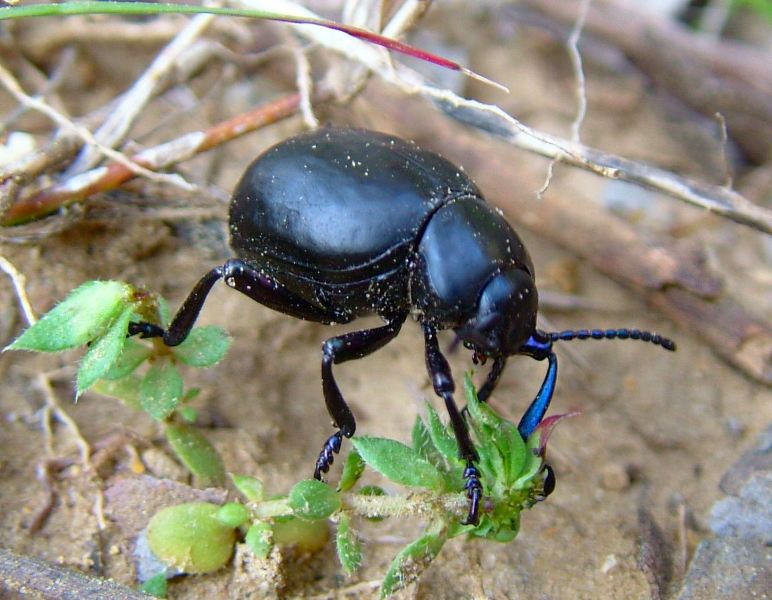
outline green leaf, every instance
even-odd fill
[[[180,401],[183,393],[183,385],[182,378],[176,366],[166,359],[160,359],[153,364],[145,375],[140,386],[140,400],[143,408],[150,416],[159,421],[163,421],[172,414]]]
[[[209,367],[220,361],[225,356],[231,340],[223,328],[214,326],[206,326],[193,329],[183,343],[171,349],[176,358],[187,365],[195,367]]]
[[[447,535],[442,525],[436,524],[419,538],[400,551],[392,562],[383,580],[380,595],[382,599],[416,580],[438,554],[447,539]]]
[[[185,573],[207,573],[215,571],[225,565],[231,556],[236,539],[235,529],[224,524],[217,518],[220,506],[209,503],[188,503],[165,508],[154,515],[148,524],[147,535],[150,548],[155,555],[167,565],[182,569]]]
[[[320,481],[312,479],[299,482],[293,487],[288,496],[288,503],[296,516],[309,520],[325,519],[340,508],[340,497],[334,489]]]
[[[168,586],[165,573],[160,573],[160,574],[153,576],[143,583],[140,589],[146,594],[159,598],[166,598],[168,593]]]
[[[514,482],[521,474],[527,458],[527,451],[525,443],[515,425],[508,421],[503,421],[500,427],[494,434],[494,442],[500,449],[504,457],[506,469],[506,473],[505,478],[508,485]]]
[[[225,525],[235,528],[242,526],[250,519],[250,513],[248,508],[239,502],[230,502],[220,507],[220,508],[216,516]]]
[[[329,539],[329,528],[326,520],[315,520],[311,521],[293,517],[286,518],[275,518],[273,524],[273,539],[275,544],[286,547],[293,547],[301,552],[312,553],[320,551],[326,547]]]
[[[165,329],[167,329],[171,321],[171,314],[169,304],[163,297],[159,296],[157,298],[157,308],[161,326]]]
[[[198,417],[198,412],[195,408],[187,406],[188,407],[182,407],[178,412],[181,419],[185,422],[192,425],[197,421]],[[183,398],[185,402],[185,396],[187,396],[187,392]]]
[[[354,486],[361,476],[365,467],[365,463],[357,451],[354,448],[348,455],[343,467],[338,487],[338,492],[344,492],[349,490]]]
[[[339,560],[346,574],[350,576],[360,567],[362,560],[362,548],[355,532],[351,526],[351,520],[349,514],[343,513],[338,524],[336,535],[336,547]]]
[[[457,441],[454,436],[442,422],[438,414],[431,404],[427,404],[428,431],[434,445],[451,465],[459,461],[459,450]]]
[[[417,451],[419,455],[439,469],[444,470],[446,466],[442,456],[433,443],[432,439],[426,426],[419,416],[416,419],[411,434],[411,441],[413,449]]]
[[[125,377],[131,373],[152,354],[152,350],[150,346],[138,342],[130,338],[126,338],[123,346],[123,350],[117,360],[101,378],[111,380],[116,380]]]
[[[213,486],[224,486],[226,475],[222,459],[216,450],[201,432],[195,427],[185,424],[172,424],[167,426],[165,432],[168,441],[177,456],[190,472],[199,479],[202,485],[206,487]]]
[[[248,528],[245,538],[245,542],[251,551],[258,557],[265,560],[269,555],[273,546],[273,532],[271,527],[268,523],[261,521],[256,521]]]
[[[372,468],[393,481],[409,487],[419,487],[440,491],[444,490],[444,478],[442,473],[433,465],[418,454],[415,450],[397,441],[382,438],[366,437],[356,437],[351,440],[354,446],[368,465]]]
[[[102,334],[110,324],[128,306],[132,288],[127,284],[114,281],[91,281],[81,285],[5,349],[55,352],[73,348],[86,344]]]
[[[250,502],[259,502],[263,500],[264,496],[264,487],[262,483],[259,479],[253,477],[233,474],[229,474],[234,485],[241,494]]]
[[[140,388],[142,379],[137,374],[131,374],[123,378],[112,381],[102,379],[95,382],[91,389],[96,392],[119,400],[129,407],[136,410],[142,410],[142,406],[140,400]]]
[[[490,431],[498,428],[503,421],[503,419],[494,413],[492,409],[485,403],[479,401],[475,387],[470,372],[465,373],[464,382],[465,393],[468,401],[467,407],[471,418],[477,423],[487,429],[486,434]]]
[[[106,374],[119,358],[125,344],[128,325],[133,313],[132,307],[127,307],[113,322],[105,332],[92,343],[82,360],[77,373],[76,398]]]

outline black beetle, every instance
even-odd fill
[[[535,328],[538,303],[533,264],[521,240],[499,211],[487,204],[475,184],[450,161],[398,138],[368,130],[327,128],[293,137],[269,149],[247,168],[232,197],[229,214],[231,245],[238,256],[211,270],[196,285],[166,330],[149,323],[133,323],[128,333],[161,338],[170,347],[181,343],[188,335],[212,286],[219,279],[263,305],[297,318],[329,324],[349,322],[362,315],[376,313],[386,322],[380,327],[347,333],[324,341],[321,373],[324,399],[337,430],[325,443],[316,463],[315,478],[327,472],[341,446],[342,436],[352,437],[356,422],[333,377],[332,365],[363,357],[392,341],[411,313],[424,331],[426,364],[435,392],[444,400],[466,467],[464,474],[470,507],[466,523],[476,523],[483,489],[475,463],[478,457],[464,420],[453,399],[455,386],[447,360],[438,347],[437,330],[453,329],[478,362],[492,356],[493,365],[478,395],[485,402],[497,384],[509,356],[521,353],[549,363],[543,386],[519,423],[520,434],[527,439],[541,421],[553,395],[558,365],[551,343],[562,339],[640,338],[674,351],[674,342],[649,332],[621,329],[546,333]],[[555,486],[552,471],[545,469],[545,495]]]

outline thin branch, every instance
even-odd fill
[[[724,182],[724,187],[731,190],[733,183],[733,178],[731,165],[727,155],[728,135],[726,120],[720,112],[715,112],[715,118],[719,124],[721,136],[721,142],[720,146],[722,163],[725,171]]]
[[[151,64],[123,96],[105,121],[94,134],[94,138],[103,146],[113,148],[122,143],[136,119],[141,113],[167,77],[177,64],[181,57],[199,37],[215,17],[203,14],[193,17],[178,34],[156,57]],[[71,174],[79,173],[94,166],[98,161],[97,148],[87,148],[67,171]]]
[[[590,5],[592,0],[582,0],[579,14],[569,37],[567,47],[576,81],[577,113],[571,128],[571,140],[575,143],[580,143],[580,130],[586,114],[587,109],[586,86],[581,55],[578,49],[578,44],[584,25]]]
[[[70,415],[62,408],[48,375],[40,373],[37,378],[38,384],[43,392],[46,402],[47,413],[52,414],[68,428],[72,434],[79,451],[81,464],[85,472],[95,473],[91,460],[91,446],[82,434],[78,425]],[[104,530],[107,526],[104,511],[104,497],[101,488],[97,491],[95,498],[94,515],[97,520],[97,524],[100,530]],[[50,437],[50,428],[47,433]]]
[[[513,146],[593,172],[608,178],[628,181],[660,192],[718,215],[767,233],[772,233],[772,212],[751,202],[735,191],[722,187],[695,181],[649,164],[629,159],[531,129],[503,111],[499,107],[461,98],[449,91],[426,88],[421,94],[434,98],[445,113],[457,120],[502,138]]]
[[[580,130],[587,110],[586,87],[581,55],[578,49],[578,43],[584,24],[591,0],[582,0],[580,11],[566,45],[574,73],[576,84],[577,112],[571,127],[571,140],[575,143],[580,143]],[[546,192],[552,179],[557,158],[552,158],[549,164],[545,181],[541,188],[536,192],[537,196],[540,200]]]
[[[13,264],[4,257],[0,255],[0,267],[10,278],[14,287],[22,312],[29,326],[33,325],[37,320],[28,298],[26,291],[26,277],[20,272],[16,268]]]
[[[292,49],[296,67],[296,83],[300,96],[300,109],[306,126],[312,129],[319,127],[319,122],[314,114],[311,99],[312,95],[313,83],[311,73],[311,65],[305,52],[302,48],[296,47]]]
[[[195,131],[141,152],[133,157],[134,161],[148,168],[161,169],[188,159],[195,155],[250,132],[263,126],[296,113],[299,107],[300,95],[295,93],[263,105],[247,113],[238,115],[205,130]],[[2,219],[1,225],[16,225],[51,213],[66,205],[79,201],[93,194],[111,190],[137,175],[123,163],[111,163],[72,178],[67,182],[46,188],[14,204]],[[317,91],[316,101],[321,101],[329,97],[329,93]]]
[[[659,87],[681,100],[691,108],[711,118],[720,111],[726,119],[730,134],[746,155],[760,164],[772,157],[772,104],[769,100],[772,89],[772,63],[767,50],[724,38],[720,39],[691,30],[676,20],[664,18],[652,11],[646,11],[628,0],[595,0],[587,16],[585,33],[614,46],[622,52]],[[577,0],[521,0],[520,6],[534,10],[566,28],[570,28],[577,18]]]
[[[190,192],[196,188],[176,175],[164,175],[155,173],[132,161],[122,154],[99,144],[90,131],[77,125],[65,116],[54,109],[41,99],[32,97],[25,93],[11,73],[0,63],[0,83],[20,102],[45,115],[64,129],[72,131],[87,143],[96,147],[105,155],[123,165],[137,175],[142,175],[154,181],[169,183]]]

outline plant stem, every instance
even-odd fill
[[[397,517],[406,515],[426,517],[432,516],[440,512],[461,516],[466,513],[468,501],[463,494],[455,493],[436,495],[429,492],[411,494],[407,496],[377,496],[354,493],[344,494],[342,498],[343,506],[360,516],[371,518],[376,517]]]

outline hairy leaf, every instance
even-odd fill
[[[433,465],[422,457],[413,449],[397,441],[382,438],[368,437],[357,437],[352,439],[352,443],[365,461],[369,466],[394,482],[410,487],[428,488],[437,491],[444,490],[444,478],[442,473]]]

